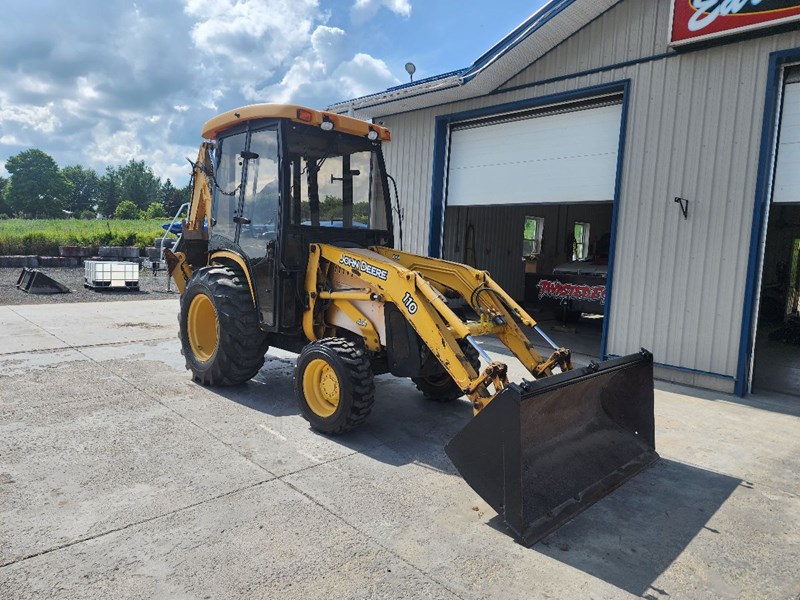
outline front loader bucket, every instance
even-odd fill
[[[468,484],[503,517],[519,541],[529,547],[610,492],[658,458],[655,448],[652,354],[643,352],[519,385],[512,384],[500,393],[449,442],[445,451]]]

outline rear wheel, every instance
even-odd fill
[[[295,371],[294,382],[295,397],[303,416],[313,428],[324,433],[335,434],[345,432],[363,423],[369,414],[374,400],[374,386],[373,375],[368,355],[362,347],[341,338],[328,338],[308,344],[299,355]]]
[[[447,371],[442,367],[440,372],[435,374],[424,377],[414,377],[412,379],[418,390],[424,394],[425,398],[432,401],[444,403],[453,401],[463,396],[463,392]],[[477,351],[472,345],[467,342],[459,342],[459,345],[476,372],[480,372],[480,359]]]
[[[192,371],[194,380],[204,385],[236,385],[244,382],[256,375],[263,364],[265,354],[268,348],[265,335],[259,328],[258,318],[247,284],[241,271],[222,266],[209,266],[195,271],[181,297],[181,310],[179,317],[182,352],[186,360],[186,368]]]

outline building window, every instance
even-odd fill
[[[532,256],[541,252],[541,245],[543,226],[543,218],[526,216],[524,224],[523,241],[523,256]]]
[[[574,229],[574,234],[573,255],[572,260],[583,260],[587,258],[589,253],[589,248],[590,224],[582,222],[575,222]]]

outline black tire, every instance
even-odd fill
[[[303,416],[315,430],[329,434],[339,434],[350,430],[362,424],[370,413],[374,400],[374,380],[369,358],[363,347],[341,338],[326,338],[312,343],[305,346],[298,357],[294,377],[294,386],[295,398]],[[330,381],[331,374],[335,374],[338,400],[324,404],[320,407],[322,399],[313,397],[314,379],[320,369],[324,369]]]
[[[194,380],[202,385],[221,386],[237,385],[246,382],[257,374],[264,362],[264,355],[268,349],[267,338],[260,329],[258,318],[243,272],[224,266],[211,265],[200,269],[193,274],[181,297],[181,310],[178,317],[180,328],[180,338],[187,369],[192,371]],[[196,329],[190,332],[190,309],[194,303],[205,308],[208,314],[207,325],[216,320],[216,342],[213,349],[194,349],[190,338],[196,341],[199,335]],[[214,309],[211,315],[209,304]],[[213,337],[207,330],[206,335]]]
[[[446,370],[442,367],[440,372],[436,374],[424,377],[413,377],[412,381],[427,400],[443,403],[451,402],[463,396],[464,394],[458,385],[452,378]],[[459,342],[460,347],[476,371],[480,373],[480,358],[478,352],[472,345],[467,342]]]

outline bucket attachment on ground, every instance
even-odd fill
[[[512,384],[500,393],[457,434],[444,449],[467,483],[502,516],[519,541],[529,547],[610,492],[658,458],[655,448],[654,405],[652,355],[644,349],[641,353],[588,366],[520,385]]]
[[[33,294],[48,294],[69,293],[70,289],[36,269],[30,268],[23,268],[17,282],[16,287],[21,290]]]

